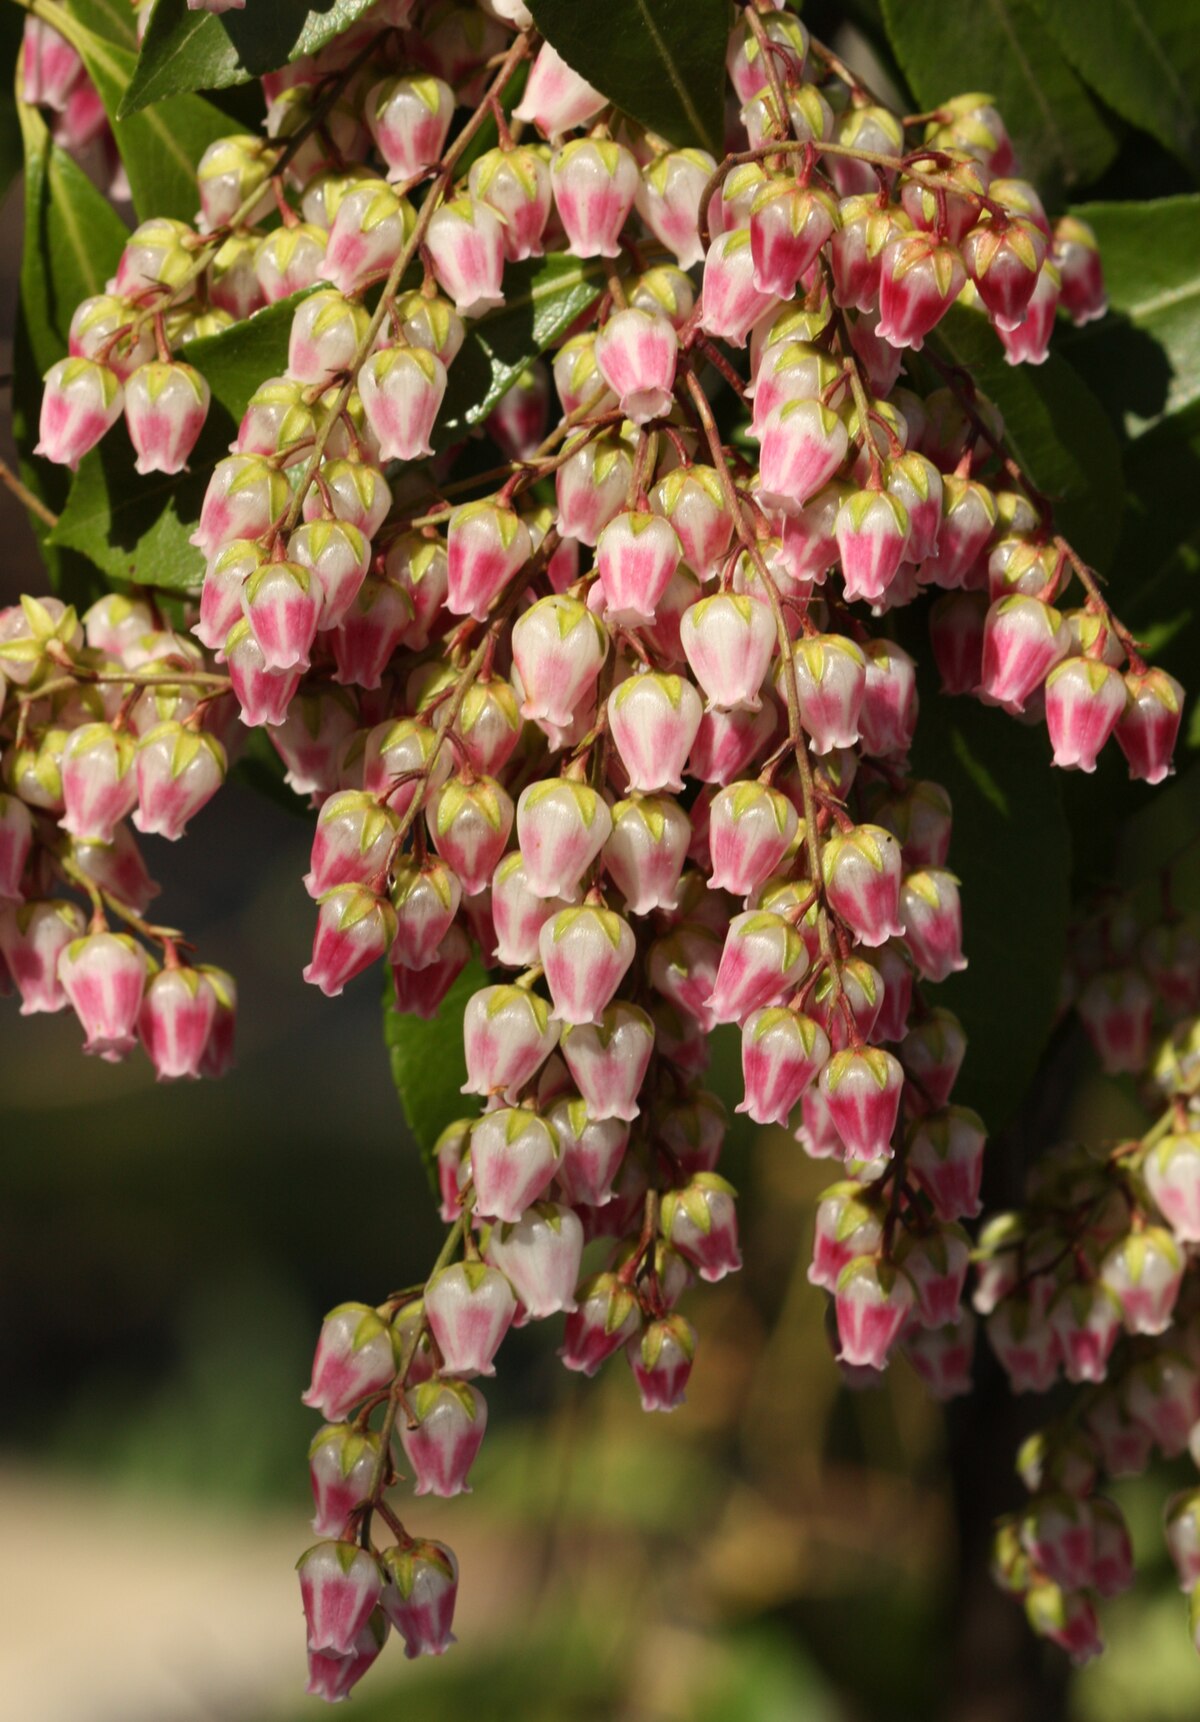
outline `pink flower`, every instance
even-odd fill
[[[593,1118],[584,1099],[565,1096],[550,1108],[548,1120],[558,1137],[562,1151],[557,1175],[557,1182],[568,1205],[575,1208],[606,1206],[613,1198],[613,1181],[619,1172],[630,1136],[629,1125],[615,1117]]]
[[[859,941],[874,948],[904,931],[900,918],[900,897],[902,862],[900,847],[894,836],[879,825],[860,825],[845,833],[837,832],[826,842],[822,855],[823,878],[829,906],[848,924]]]
[[[637,210],[653,235],[674,254],[681,268],[689,269],[704,258],[699,236],[701,194],[717,166],[713,157],[703,150],[688,148],[663,152],[643,167],[635,198]]]
[[[489,605],[528,559],[532,548],[527,526],[512,509],[485,499],[455,508],[450,520],[447,539],[448,573],[447,609],[454,615],[472,615],[478,620],[486,619]]]
[[[1098,1281],[1065,1284],[1048,1306],[1046,1319],[1058,1342],[1067,1379],[1075,1383],[1103,1381],[1106,1375],[1109,1357],[1121,1329],[1121,1306],[1110,1289]]]
[[[654,793],[663,789],[677,792],[683,790],[683,772],[704,711],[700,697],[691,683],[681,677],[652,672],[630,676],[608,697],[607,708],[610,733],[627,773],[631,791]]]
[[[904,926],[904,941],[922,976],[937,983],[968,966],[962,952],[962,916],[957,881],[953,875],[941,869],[929,869],[907,875],[901,888],[900,911]]]
[[[519,261],[543,254],[543,234],[551,211],[552,197],[549,166],[536,148],[518,146],[513,149],[494,149],[487,152],[470,165],[468,184],[471,196],[491,208],[502,221],[504,254],[508,261]]]
[[[84,1052],[100,1056],[106,1062],[119,1062],[136,1046],[136,1026],[150,963],[144,948],[127,935],[96,931],[75,940],[62,950],[57,967],[62,986],[86,1033]]]
[[[400,1419],[400,1441],[414,1476],[414,1494],[451,1498],[470,1490],[466,1479],[481,1445],[487,1425],[487,1407],[483,1395],[471,1384],[451,1380],[435,1379],[422,1383],[410,1397],[412,1420]]]
[[[936,1107],[945,1106],[952,1091],[966,1051],[966,1037],[959,1019],[943,1007],[934,1007],[909,1029],[899,1047],[899,1054],[906,1073],[915,1080],[925,1098]]]
[[[714,1022],[743,1022],[753,1011],[776,1004],[799,983],[810,962],[801,936],[784,917],[762,910],[754,910],[735,916],[729,925],[714,986],[706,1005]]]
[[[715,236],[705,255],[699,324],[704,331],[737,347],[744,347],[751,328],[774,303],[773,297],[757,288],[750,228],[741,226]]]
[[[544,779],[522,791],[516,810],[517,835],[529,887],[537,896],[571,898],[590,865],[596,859],[612,831],[612,819],[607,805],[590,786],[572,779]]]
[[[906,1164],[916,1181],[929,1197],[938,1218],[945,1221],[976,1217],[980,1210],[979,1192],[986,1137],[982,1120],[967,1108],[952,1106],[928,1114],[915,1126],[909,1139]]]
[[[550,1021],[549,1006],[526,988],[503,985],[484,988],[473,994],[465,1009],[463,1033],[468,1079],[461,1092],[486,1096],[494,1093],[514,1096],[533,1077],[558,1042],[558,1024]]]
[[[866,488],[852,492],[843,500],[837,516],[835,534],[841,559],[844,591],[847,600],[862,599],[874,604],[880,600],[895,577],[907,550],[910,530],[907,509],[891,492]]]
[[[683,1401],[695,1354],[696,1342],[695,1330],[685,1318],[676,1313],[647,1322],[641,1332],[627,1341],[626,1354],[638,1385],[643,1410],[669,1412],[677,1408]]]
[[[958,1318],[970,1259],[971,1245],[966,1233],[955,1224],[948,1224],[918,1235],[909,1233],[897,1248],[897,1260],[912,1283],[917,1295],[913,1318],[928,1328],[939,1329],[952,1323]]]
[[[380,1436],[374,1431],[357,1429],[343,1422],[324,1425],[313,1439],[308,1452],[310,1480],[316,1511],[311,1527],[318,1536],[337,1538],[345,1531],[347,1519],[354,1508],[368,1496],[380,1450]]]
[[[369,322],[367,311],[331,286],[309,295],[298,304],[294,313],[289,337],[287,377],[304,384],[325,387],[352,368]]]
[[[840,1273],[852,1259],[876,1255],[883,1233],[883,1214],[869,1187],[853,1182],[842,1182],[823,1191],[817,1206],[814,1230],[813,1259],[807,1271],[809,1283],[835,1293]]]
[[[748,596],[725,592],[700,600],[685,611],[680,628],[680,642],[693,673],[711,704],[724,708],[744,706],[756,711],[761,703],[759,694],[776,642],[775,624],[768,605]]]
[[[136,747],[133,739],[126,731],[118,731],[106,723],[91,723],[72,730],[63,750],[61,764],[62,796],[65,809],[58,823],[77,839],[111,843],[116,825],[130,812],[137,802],[137,778],[134,769]]]
[[[816,399],[799,398],[786,400],[769,414],[762,428],[760,450],[760,497],[766,506],[797,515],[843,467],[850,444],[843,418]]]
[[[978,692],[984,703],[1000,705],[1010,712],[1024,711],[1026,701],[1070,648],[1070,633],[1059,611],[1039,599],[1016,593],[993,604],[988,611],[984,631],[982,668]]]
[[[630,152],[616,142],[595,138],[576,138],[556,149],[550,172],[555,205],[567,237],[568,249],[579,258],[619,256],[619,235],[631,211],[640,181],[637,164]]]
[[[263,536],[283,513],[290,495],[286,477],[260,456],[238,454],[218,462],[207,487],[198,527],[190,540],[207,558],[238,539],[255,539]]]
[[[138,1018],[140,1038],[160,1080],[199,1076],[217,1012],[217,997],[202,971],[178,964],[154,975],[147,985]]]
[[[562,1032],[561,1051],[573,1079],[587,1107],[589,1120],[596,1123],[614,1119],[628,1123],[639,1117],[638,1097],[654,1045],[655,1031],[649,1016],[639,1007],[623,1000],[608,1004],[595,1023],[568,1024]]]
[[[632,463],[628,448],[614,436],[589,437],[570,453],[556,472],[557,528],[562,538],[573,538],[588,546],[595,546],[603,529],[624,508],[632,472]]]
[[[496,1224],[489,1231],[485,1245],[487,1259],[507,1277],[527,1318],[542,1319],[562,1311],[571,1312],[575,1307],[575,1290],[578,1283],[584,1238],[581,1222],[571,1208],[542,1201],[529,1207],[516,1221]]]
[[[28,902],[0,905],[0,954],[22,998],[21,1015],[60,1012],[69,1002],[59,977],[59,958],[69,945],[81,939],[86,927],[81,910],[69,900],[33,900]]]
[[[861,1256],[849,1261],[839,1274],[835,1294],[835,1308],[840,1349],[839,1360],[850,1365],[882,1370],[915,1301],[913,1287],[907,1276],[892,1265],[874,1256]]]
[[[392,963],[419,970],[433,965],[458,911],[462,896],[461,884],[454,872],[442,860],[427,858],[421,863],[403,856],[393,863],[390,899],[397,916],[397,930],[390,956]],[[379,865],[386,864],[386,855]]]
[[[1104,315],[1107,309],[1107,297],[1104,284],[1102,266],[1093,229],[1074,216],[1063,216],[1056,222],[1053,235],[1052,257],[1061,278],[1061,304],[1076,325],[1081,325]]]
[[[360,884],[350,883],[338,886],[323,894],[319,905],[312,959],[303,971],[303,979],[320,988],[327,997],[338,996],[348,982],[388,952],[396,934],[396,917],[388,899]]]
[[[287,539],[288,560],[305,569],[315,583],[320,597],[319,631],[329,630],[341,624],[357,597],[371,562],[371,546],[359,529],[348,522],[333,519],[312,521],[299,526]]]
[[[390,181],[404,181],[440,160],[456,106],[453,90],[441,78],[417,75],[387,79],[371,88],[366,98],[366,121],[387,166]]]
[[[717,1282],[730,1272],[738,1271],[742,1264],[738,1240],[733,1186],[714,1172],[698,1172],[684,1188],[667,1192],[661,1201],[661,1227],[663,1234],[684,1257],[698,1268],[701,1278],[709,1282]]]
[[[132,821],[140,833],[161,835],[173,841],[182,836],[188,823],[223,784],[226,770],[226,753],[218,739],[202,730],[187,728],[178,721],[170,720],[150,730],[139,740],[136,757],[137,804]]]
[[[308,1634],[309,1650],[347,1657],[354,1653],[356,1639],[367,1623],[381,1596],[382,1576],[376,1556],[353,1542],[323,1541],[311,1547],[297,1563]]]
[[[463,316],[474,318],[505,303],[502,285],[504,261],[503,224],[490,207],[468,195],[442,204],[429,222],[425,240],[439,284],[454,301],[456,310]]]
[[[411,1659],[423,1655],[441,1655],[455,1640],[451,1629],[457,1592],[458,1566],[451,1549],[432,1540],[423,1540],[387,1549],[381,1557],[387,1580],[380,1600],[388,1618],[405,1639],[405,1655]]]
[[[800,281],[839,224],[838,202],[830,193],[816,188],[802,187],[787,179],[767,181],[752,203],[749,222],[754,284],[758,291],[787,301],[792,298]]]
[[[997,319],[996,328],[1009,364],[1042,364],[1047,360],[1061,289],[1061,282],[1055,263],[1048,261],[1043,264],[1023,318],[1008,330]]]
[[[331,633],[331,643],[336,667],[334,679],[339,685],[374,690],[380,686],[389,663],[398,646],[410,640],[413,620],[413,603],[407,592],[392,582],[368,576],[361,583],[347,610]],[[322,605],[327,601],[322,587]]]
[[[904,1074],[898,1060],[881,1048],[867,1047],[860,1050],[848,1049],[834,1054],[820,1074],[819,1087],[848,1158],[870,1161],[891,1155]]]
[[[671,412],[678,348],[676,332],[667,318],[641,309],[629,308],[612,312],[598,335],[595,348],[596,361],[603,378],[617,394],[622,412],[635,423],[641,425]]]
[[[964,264],[990,317],[998,330],[1012,330],[1020,325],[1029,307],[1047,251],[1047,239],[1033,222],[1018,216],[1010,221],[985,219],[967,233],[960,244]]]
[[[636,946],[634,934],[621,916],[601,906],[587,905],[562,909],[553,919],[546,922],[539,935],[539,950],[554,1008],[554,1019],[569,1024],[584,1024],[597,1022],[632,962]]]
[[[1143,1164],[1143,1176],[1154,1201],[1177,1239],[1186,1243],[1200,1242],[1200,1137],[1194,1132],[1170,1135],[1158,1144]]]
[[[928,334],[957,297],[966,281],[966,272],[957,251],[933,233],[919,232],[892,238],[883,249],[880,261],[880,319],[877,334],[894,346],[919,350]]]
[[[39,439],[33,453],[75,470],[83,456],[95,446],[121,415],[125,395],[116,373],[103,364],[83,357],[69,357],[58,362],[46,373],[39,428]]]
[[[657,908],[674,909],[682,871],[691,838],[691,827],[686,813],[669,797],[639,795],[615,804],[611,811],[612,831],[603,848],[604,868],[625,899],[625,913],[636,916],[647,915]]]
[[[1157,785],[1173,771],[1172,756],[1182,717],[1183,689],[1175,679],[1162,670],[1152,668],[1141,672],[1129,671],[1125,678],[1129,701],[1115,731],[1117,741],[1128,762],[1130,778]]]
[[[391,1384],[398,1366],[392,1330],[373,1308],[359,1303],[345,1303],[330,1311],[323,1323],[314,1358],[311,1382],[301,1401],[333,1423],[343,1420],[360,1400]]]
[[[1100,1279],[1114,1294],[1119,1302],[1126,1331],[1136,1334],[1159,1335],[1170,1326],[1182,1279],[1183,1257],[1171,1233],[1161,1228],[1152,1226],[1130,1234],[1113,1244],[1104,1257],[1100,1269]]]
[[[162,472],[171,475],[183,470],[204,426],[211,395],[208,381],[191,366],[177,362],[154,362],[140,366],[125,380],[124,409],[129,436],[137,455],[136,469],[140,473]]]
[[[742,1060],[744,1097],[735,1110],[746,1113],[757,1123],[786,1125],[805,1090],[820,1072],[831,1055],[828,1036],[816,1021],[789,1008],[771,1006],[753,1011],[744,1021],[742,1029]]]
[[[523,717],[564,729],[570,727],[580,706],[588,701],[608,651],[608,636],[604,627],[580,600],[557,594],[538,600],[519,616],[512,630],[512,653],[525,695],[520,708]]]
[[[1137,969],[1128,968],[1103,971],[1089,980],[1077,999],[1077,1011],[1105,1070],[1112,1074],[1123,1073],[1138,1074],[1145,1068],[1149,1057],[1154,999],[1148,983]]]
[[[413,460],[433,453],[431,435],[447,384],[446,367],[436,355],[421,346],[396,345],[372,354],[360,371],[358,381],[364,411],[379,443],[381,459]]]
[[[533,63],[522,99],[513,112],[513,118],[534,124],[544,137],[553,138],[586,123],[606,106],[605,98],[569,67],[548,42],[543,42]]]
[[[262,655],[264,667],[270,672],[281,673],[307,669],[321,611],[322,595],[316,581],[298,564],[286,561],[269,561],[263,563],[247,580],[241,594],[242,607]]]
[[[560,1147],[552,1128],[538,1114],[524,1108],[507,1108],[485,1113],[476,1123],[472,1131],[471,1158],[476,1194],[476,1211],[482,1218],[515,1222],[547,1189],[560,1157]]]
[[[796,836],[799,817],[786,795],[759,782],[749,781],[730,784],[715,796],[710,807],[709,844],[711,859],[709,889],[724,889],[739,897],[748,897],[776,871]]]
[[[504,852],[513,823],[514,809],[508,794],[494,778],[459,776],[447,781],[427,811],[427,821],[437,851],[451,867],[461,883],[464,896],[471,898],[486,890],[494,870]]]
[[[566,1368],[590,1377],[595,1375],[601,1365],[637,1334],[640,1323],[636,1298],[631,1288],[616,1273],[606,1272],[585,1281],[578,1287],[576,1308],[567,1318],[561,1355]]]
[[[436,1274],[426,1287],[424,1301],[426,1315],[446,1373],[459,1376],[494,1375],[493,1359],[516,1312],[516,1300],[506,1278],[498,1269],[480,1261],[457,1263]]]

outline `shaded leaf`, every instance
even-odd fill
[[[299,58],[316,53],[371,9],[376,0],[322,0],[311,6],[308,0],[278,0],[222,15],[187,10],[186,0],[158,0],[121,108],[123,118],[172,95],[199,90],[219,89],[246,83]]]
[[[922,108],[928,109],[966,90],[988,91],[994,99],[1016,146],[1020,170],[1036,182],[1048,202],[1058,199],[1066,188],[1089,184],[1104,170],[1115,154],[1116,142],[1098,107],[1057,48],[1030,0],[938,0],[937,5],[909,0],[883,0],[884,19],[896,56]]]
[[[454,983],[432,1021],[397,1012],[389,979],[384,1005],[384,1033],[392,1077],[408,1123],[430,1175],[431,1187],[437,1188],[432,1150],[442,1130],[456,1119],[477,1113],[479,1103],[459,1093],[467,1078],[462,1032],[466,1005],[472,994],[488,982],[480,961],[473,959]]]
[[[530,10],[539,29],[569,66],[634,119],[678,146],[699,145],[718,157],[723,153],[725,61],[731,12],[724,0],[606,0],[602,14],[579,0],[530,0]]]

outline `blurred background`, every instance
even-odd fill
[[[317,1713],[304,1691],[303,1629],[293,1563],[310,1539],[305,1450],[317,1420],[299,1404],[322,1311],[347,1297],[374,1301],[424,1273],[442,1234],[389,1078],[373,975],[330,1004],[301,982],[312,917],[299,880],[308,859],[309,823],[234,782],[177,847],[152,841],[162,917],[195,935],[203,958],[236,970],[241,990],[239,1068],[220,1085],[156,1086],[144,1059],[114,1068],[81,1058],[73,1016],[19,1020],[13,1000],[0,1005],[0,1527],[0,1685],[7,1715],[25,1722],[285,1722]],[[690,1298],[702,1343],[686,1406],[670,1418],[644,1417],[621,1359],[590,1384],[561,1369],[556,1322],[508,1340],[470,1498],[414,1505],[410,1527],[450,1542],[460,1556],[459,1646],[444,1660],[408,1667],[393,1645],[353,1698],[359,1722],[588,1722],[835,1722],[951,1718],[956,1722],[1169,1722],[1198,1714],[1200,1673],[1158,1528],[1169,1468],[1117,1492],[1134,1531],[1141,1574],[1134,1595],[1104,1609],[1108,1657],[1075,1677],[991,1585],[986,1572],[989,1522],[1020,1498],[1011,1456],[1050,1404],[1012,1401],[988,1356],[978,1358],[979,1395],[943,1413],[899,1361],[876,1392],[848,1393],[831,1359],[822,1296],[805,1283],[816,1195],[831,1179],[781,1131],[733,1131],[725,1170],[742,1191],[746,1273]],[[0,602],[42,584],[33,542],[19,507],[0,492]],[[19,186],[0,211],[0,369],[7,373],[20,236]],[[1098,1082],[1077,1090],[1067,1127],[1112,1137],[1133,1121],[1120,1091]],[[1008,1200],[1041,1122],[1025,1117],[992,1150],[993,1199]]]

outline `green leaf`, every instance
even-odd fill
[[[1115,113],[1154,136],[1200,178],[1200,40],[1194,8],[1177,0],[1035,0],[1040,19],[1070,63]]]
[[[432,1151],[439,1135],[454,1119],[475,1113],[478,1104],[464,1097],[460,1091],[467,1078],[462,1033],[465,1007],[472,994],[487,983],[487,976],[479,960],[471,960],[455,982],[432,1020],[401,1014],[396,1010],[390,980],[384,1002],[384,1036],[393,1080],[408,1124],[429,1170],[433,1168]]]
[[[1104,117],[1047,32],[1029,0],[883,0],[885,22],[896,56],[922,108],[928,109],[964,91],[979,90],[991,93],[1015,143],[1020,169],[1033,180],[1051,203],[1067,188],[1091,183],[1110,164],[1117,146]]]
[[[982,391],[994,401],[1004,417],[1007,441],[1024,472],[1053,503],[1056,523],[1085,558],[1102,570],[1108,566],[1118,537],[1123,501],[1119,445],[1100,403],[1066,360],[1053,353],[1043,366],[1008,366],[999,340],[982,314],[955,306],[936,328],[936,343],[954,363],[968,369]]]
[[[1063,347],[1131,437],[1138,435],[1164,414],[1177,413],[1200,398],[1200,193],[1142,202],[1084,204],[1074,212],[1093,227],[1099,244],[1110,301],[1110,316],[1068,334]]]
[[[203,583],[204,557],[189,543],[213,466],[226,455],[251,395],[265,379],[281,374],[286,364],[288,337],[298,295],[259,312],[219,334],[187,344],[182,356],[205,375],[212,391],[212,401],[204,429],[185,474],[138,476],[127,437],[117,427],[81,462],[51,543],[78,551],[100,568],[110,581],[129,582],[175,590],[195,590]]]
[[[45,0],[41,12],[78,50],[105,106],[129,181],[134,205],[141,221],[153,216],[167,216],[186,221],[194,220],[198,206],[195,167],[207,146],[235,129],[228,115],[196,95],[179,95],[165,107],[146,109],[123,120],[118,115],[137,60],[132,48],[102,30],[112,0],[70,0],[67,5]]]
[[[532,360],[553,345],[594,302],[603,287],[602,260],[579,260],[564,254],[551,254],[506,268],[504,306],[469,324],[466,343],[450,368],[447,392],[434,434],[439,450],[461,439],[466,430],[482,421]]]
[[[328,0],[314,7],[305,0],[277,0],[221,15],[187,10],[186,0],[158,0],[143,42],[137,65],[121,107],[122,118],[134,114],[148,105],[185,92],[223,88],[246,83],[299,58],[316,53],[370,10],[376,0]]]
[[[718,158],[723,154],[725,65],[731,10],[724,0],[605,0],[602,12],[578,0],[529,0],[535,24],[569,66],[634,119],[677,146],[700,145]]]
[[[949,865],[961,880],[967,969],[933,990],[930,997],[958,1014],[968,1035],[968,1053],[954,1099],[978,1109],[993,1133],[1010,1119],[1033,1075],[1056,1015],[1069,909],[1070,838],[1043,728],[1030,729],[969,699],[951,699],[922,689],[924,707],[913,750],[915,774],[942,784],[951,796],[955,820]]]

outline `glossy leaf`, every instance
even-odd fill
[[[1177,0],[1035,0],[1039,17],[1068,61],[1114,112],[1154,136],[1200,178],[1200,38],[1194,8]]]
[[[311,7],[306,0],[278,0],[219,15],[187,10],[186,0],[159,0],[147,29],[135,70],[121,107],[122,116],[128,116],[151,104],[185,92],[225,88],[251,81],[294,60],[318,52],[370,10],[375,0],[333,0],[332,4]]]
[[[1013,139],[1021,171],[1034,180],[1051,203],[1066,189],[1094,181],[1114,157],[1115,139],[1103,115],[1046,30],[1030,0],[938,0],[938,4],[922,4],[909,0],[883,0],[884,19],[897,59],[921,107],[926,110],[963,91],[986,90],[994,98]]]
[[[698,145],[720,156],[724,129],[724,63],[731,13],[725,0],[607,0],[601,11],[578,0],[530,0],[530,9],[538,27],[569,66],[633,118],[678,146]]]
[[[455,982],[431,1022],[414,1015],[402,1015],[396,1010],[389,977],[384,1006],[384,1033],[392,1077],[408,1124],[428,1169],[432,1171],[432,1149],[443,1129],[457,1117],[473,1115],[479,1104],[463,1096],[460,1091],[467,1078],[462,1032],[465,1007],[472,994],[488,982],[480,961],[472,959]]]

